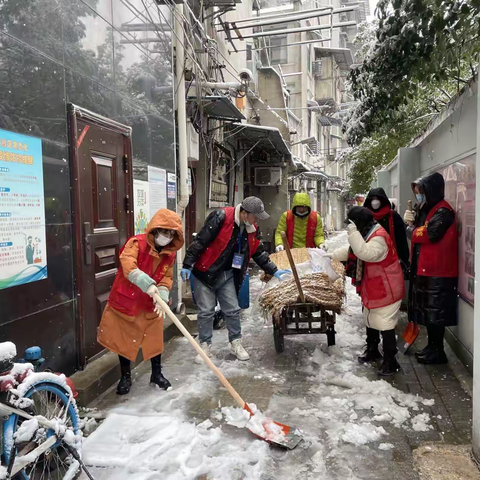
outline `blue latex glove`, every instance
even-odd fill
[[[274,276],[280,280],[282,280],[283,275],[291,274],[293,273],[289,270],[277,270],[279,271],[275,272]]]
[[[184,268],[182,268],[180,274],[183,281],[186,281],[190,279],[191,274],[191,270]]]

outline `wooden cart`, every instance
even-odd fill
[[[290,335],[323,334],[327,335],[327,345],[331,346],[335,345],[335,329],[336,313],[319,305],[311,303],[297,303],[283,308],[278,319],[273,318],[273,333],[276,352],[281,354],[284,350],[284,337]]]

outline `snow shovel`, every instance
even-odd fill
[[[247,410],[252,418],[254,414],[246,403],[202,349],[182,324],[173,313],[165,302],[161,299],[159,295],[155,294],[154,299],[155,303],[159,304],[162,309],[204,360],[209,368],[213,371],[223,385],[228,391],[240,408]],[[260,435],[249,428],[252,433],[259,438],[271,444],[288,449],[294,449],[302,439],[297,430],[289,426],[276,422],[272,421],[273,428],[269,428],[269,422],[264,422],[263,427],[265,430],[265,436]],[[272,430],[276,431],[277,429],[282,431],[284,435],[275,435],[275,440],[267,437],[273,433]],[[282,437],[280,441],[277,437]]]
[[[403,348],[403,353],[406,354],[417,338],[419,334],[420,330],[419,326],[414,322],[408,322],[408,324],[403,332],[402,337],[405,341]]]
[[[287,255],[292,272],[299,292],[299,296],[301,303],[305,303],[305,299],[303,291],[301,284],[291,252],[285,232],[281,232],[281,236],[285,251]]]

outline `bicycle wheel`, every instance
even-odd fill
[[[69,395],[63,387],[51,382],[46,381],[33,385],[23,396],[32,400],[33,415],[40,415],[49,420],[59,419],[76,434],[79,432],[79,419],[74,400],[69,400]],[[80,468],[61,442],[56,442],[51,449],[28,465],[13,478],[17,480],[39,480],[43,479],[60,480],[66,478],[72,480],[80,475]],[[14,440],[14,434],[25,420],[17,415],[11,415],[4,423],[4,431],[3,454],[6,464],[8,464]],[[33,441],[23,443],[17,447],[17,460],[30,452],[39,445]],[[54,435],[54,430],[47,430],[44,438],[48,438]]]

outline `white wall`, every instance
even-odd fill
[[[473,383],[473,422],[472,441],[473,453],[478,462],[480,459],[480,327],[473,329],[474,356]],[[475,268],[476,272],[480,272],[480,235],[477,234],[475,241]],[[477,306],[475,316],[478,322],[479,315],[478,311],[480,304],[480,289],[478,286],[478,281],[475,281],[475,303]],[[476,131],[474,136],[478,144],[480,144],[480,122],[476,122]],[[476,226],[480,226],[480,208],[476,208],[475,217],[475,222]],[[476,198],[480,198],[480,182],[476,182]],[[480,154],[476,159],[476,170],[480,172]],[[477,104],[480,100],[478,97]],[[480,106],[477,110],[480,111]]]
[[[409,184],[419,176],[424,176],[442,169],[450,164],[471,156],[476,153],[477,131],[477,84],[473,84],[455,103],[452,107],[448,110],[427,129],[426,133],[417,139],[411,147],[399,149],[398,157],[388,168],[378,173],[378,186],[390,189],[387,193],[391,196],[391,187],[398,184],[399,213],[403,215],[407,206],[407,200],[413,200],[414,195]],[[459,326],[448,328],[456,339],[455,346],[463,361],[468,363],[474,352],[474,308],[469,304],[459,297]],[[463,261],[459,258],[459,268],[463,268]],[[480,242],[480,235],[476,234],[476,242]],[[477,264],[476,271],[480,273],[480,268]],[[476,216],[480,209],[476,208]],[[477,295],[480,288],[476,287]],[[477,158],[477,170],[479,173],[478,164]],[[480,255],[476,255],[478,261]]]

